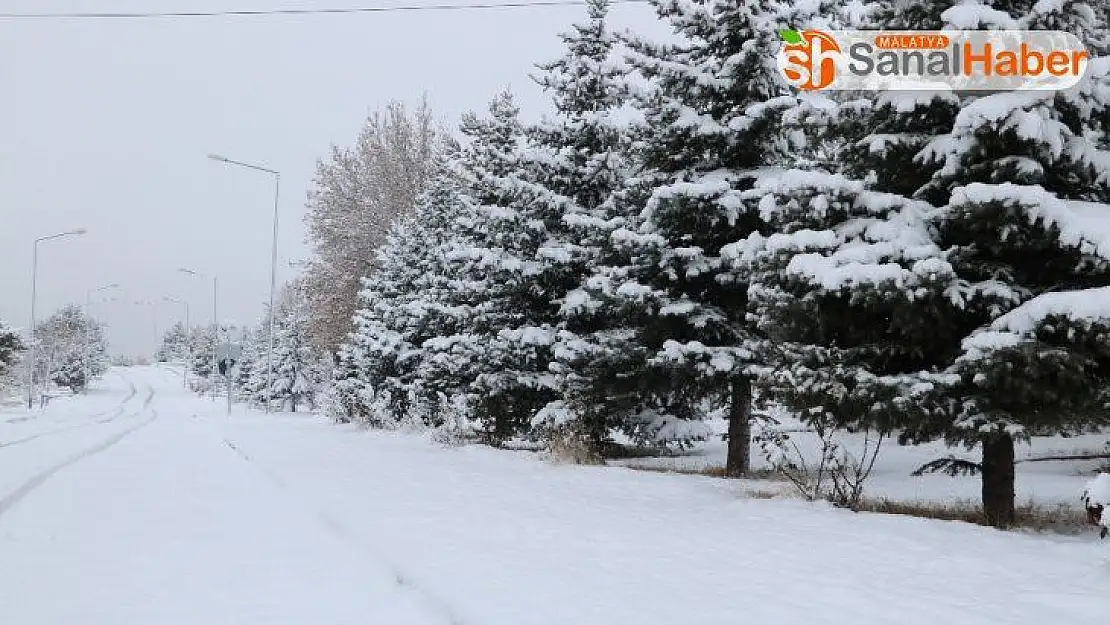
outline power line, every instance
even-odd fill
[[[511,2],[487,3],[408,5],[373,7],[260,9],[261,10],[233,10],[202,12],[152,12],[76,13],[0,13],[0,20],[86,20],[109,19],[165,19],[188,18],[225,17],[300,16],[311,15],[373,13],[431,11],[454,11],[569,6],[581,6],[587,3],[583,0],[520,0]],[[650,0],[609,0],[613,4],[642,4]]]

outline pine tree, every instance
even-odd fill
[[[352,334],[340,350],[328,409],[340,421],[355,420],[381,426],[392,425],[418,413],[434,424],[438,419],[435,406],[461,401],[477,408],[491,397],[482,382],[499,371],[497,361],[490,357],[490,344],[500,330],[509,327],[510,308],[506,306],[497,266],[514,262],[507,250],[521,233],[500,222],[511,216],[514,192],[507,181],[518,169],[518,145],[524,134],[512,96],[504,92],[491,103],[489,118],[465,114],[460,128],[470,143],[463,149],[446,146],[440,156],[439,171],[417,200],[416,217],[393,225],[371,274],[364,279]],[[484,410],[487,423],[506,423],[502,411]],[[490,425],[491,439],[494,431],[509,431],[498,425]]]
[[[928,222],[935,208],[925,202],[876,190],[861,181],[828,171],[792,169],[764,178],[748,193],[775,232],[769,236],[754,235],[728,249],[730,264],[752,280],[749,308],[765,342],[760,351],[768,358],[757,382],[764,400],[784,403],[806,421],[820,421],[825,428],[872,429],[887,435],[922,417],[920,395],[933,380],[925,373],[945,367],[964,333],[946,289],[955,281],[952,268],[931,236]]]
[[[593,417],[601,431],[617,423],[641,440],[688,440],[708,435],[700,420],[712,404],[730,405],[730,474],[748,471],[752,366],[761,361],[752,328],[746,319],[748,281],[724,264],[721,255],[726,245],[767,228],[758,211],[742,202],[742,193],[767,169],[788,159],[791,147],[778,126],[782,114],[795,106],[768,50],[774,49],[775,32],[796,21],[797,11],[778,3],[658,2],[655,9],[681,37],[681,43],[659,44],[631,37],[631,62],[650,87],[639,102],[647,127],[636,153],[645,171],[627,182],[618,199],[624,215],[635,216],[610,234],[607,257],[572,303],[584,323],[594,325],[592,338],[568,346],[584,400],[601,402]]]
[[[959,278],[958,297],[964,322],[980,327],[962,343],[962,353],[949,368],[956,381],[939,389],[940,409],[907,435],[911,440],[928,440],[942,435],[949,443],[982,447],[983,506],[988,523],[1005,527],[1014,521],[1014,442],[1035,435],[1071,434],[1110,422],[1106,393],[1110,385],[1110,352],[1105,341],[1110,325],[1105,287],[1110,286],[1110,230],[1102,216],[1110,210],[1110,69],[1105,40],[1107,13],[1085,2],[1049,3],[994,2],[990,8],[961,6],[945,12],[942,17],[965,28],[1065,29],[1087,43],[1094,58],[1080,86],[1061,92],[1004,92],[966,98],[949,131],[929,141],[917,161],[935,172],[920,194],[945,207],[936,220],[940,240]]]
[[[578,306],[585,295],[581,288],[595,267],[608,260],[610,234],[627,222],[615,195],[622,190],[634,164],[630,159],[630,123],[621,119],[621,110],[629,95],[628,66],[617,58],[617,40],[606,25],[609,4],[607,0],[592,0],[587,3],[588,19],[562,36],[567,51],[557,60],[542,65],[536,80],[553,99],[556,114],[530,130],[534,146],[524,162],[533,180],[547,191],[526,212],[545,226],[535,259],[539,264],[534,282],[545,298],[526,314],[529,331],[545,340],[555,332],[555,343],[533,360],[536,374],[554,373],[559,399],[546,405],[533,421],[541,427],[567,429],[597,452],[614,424],[606,421],[591,391],[596,380],[583,370],[589,361],[581,347],[604,340],[592,334],[604,326]]]
[[[337,390],[347,396],[348,417],[379,426],[401,422],[408,415],[410,408],[410,391],[419,363],[419,339],[413,334],[421,328],[407,323],[410,311],[404,306],[420,297],[414,282],[420,279],[419,266],[413,263],[425,240],[417,221],[407,219],[392,227],[379,254],[378,265],[364,283],[354,321],[354,330],[340,352],[340,358],[352,370],[337,382]]]
[[[983,448],[983,496],[987,522],[1003,526],[1013,521],[1013,438],[1039,433],[1069,433],[1104,420],[1101,395],[1106,387],[1105,352],[1096,341],[1106,332],[1103,322],[1076,312],[1047,292],[1080,290],[1095,300],[1108,275],[1097,232],[1080,235],[1077,223],[1106,209],[1106,77],[1093,70],[1085,84],[1069,92],[1020,92],[989,94],[937,92],[882,93],[871,102],[843,102],[832,131],[842,133],[835,172],[792,172],[758,185],[751,195],[783,234],[735,246],[733,259],[757,268],[753,307],[767,333],[779,342],[779,367],[764,377],[766,389],[810,418],[823,418],[841,426],[897,431],[904,443],[941,439]],[[1099,32],[1097,13],[1084,3],[916,5],[910,10],[896,2],[879,5],[872,25],[890,29],[985,28],[1039,28],[1066,23],[1080,31]]]
[[[340,422],[357,422],[381,427],[388,419],[396,417],[402,409],[387,399],[388,411],[383,411],[376,400],[386,395],[383,382],[392,377],[393,370],[383,361],[382,350],[385,330],[379,322],[380,306],[389,306],[390,298],[398,295],[402,287],[398,274],[408,269],[403,262],[395,262],[400,256],[404,231],[397,223],[390,227],[385,240],[378,252],[378,261],[371,274],[364,279],[353,321],[353,328],[346,341],[337,350],[337,363],[327,409],[332,418]]]
[[[289,306],[282,316],[275,330],[274,370],[272,398],[280,401],[284,410],[296,412],[298,405],[311,407],[315,405],[315,390],[318,384],[316,362],[308,341],[308,317],[304,310],[295,306]]]
[[[23,341],[18,334],[9,327],[2,321],[0,321],[0,383],[9,375],[13,366],[15,365],[24,349]]]
[[[257,326],[245,330],[242,338],[240,358],[234,369],[234,378],[233,383],[238,390],[239,397],[247,402],[254,403],[265,401],[265,377],[256,375],[260,371],[264,372],[268,345],[268,331],[269,327],[268,312]]]
[[[340,420],[357,419],[377,425],[386,425],[408,420],[437,425],[436,405],[442,392],[457,392],[447,379],[425,379],[421,368],[424,362],[423,341],[451,333],[459,294],[451,277],[451,263],[445,258],[446,242],[454,239],[455,225],[462,217],[457,177],[446,165],[458,149],[452,142],[445,142],[435,162],[435,172],[418,198],[414,216],[394,223],[380,252],[374,271],[365,279],[354,321],[354,329],[340,352],[340,365],[331,404]]]
[[[426,382],[440,386],[448,402],[453,392],[463,397],[483,426],[488,440],[496,443],[527,430],[537,411],[556,397],[553,378],[547,370],[554,336],[552,320],[555,308],[551,303],[561,285],[546,283],[545,269],[550,266],[539,255],[551,226],[546,209],[561,201],[533,180],[524,162],[530,154],[516,104],[506,91],[491,101],[488,117],[465,115],[460,129],[468,141],[451,166],[459,180],[460,218],[455,221],[456,235],[445,244],[444,251],[455,292],[443,304],[455,311],[452,329],[424,342],[426,359],[421,376]]]
[[[283,411],[296,412],[299,407],[315,408],[317,391],[322,379],[322,372],[310,341],[309,306],[304,281],[296,280],[283,287],[274,311],[273,327],[274,339],[272,362],[269,355],[269,317],[256,331],[247,384],[247,389],[254,401],[264,404],[268,401],[277,402]]]
[[[163,335],[162,340],[155,354],[155,360],[159,362],[185,362],[189,360],[189,331],[183,322],[178,322]]]
[[[954,327],[955,312],[945,293],[954,276],[928,226],[936,207],[915,198],[916,191],[929,180],[931,170],[914,164],[914,158],[926,143],[951,123],[958,108],[958,98],[949,92],[912,92],[843,95],[835,99],[805,98],[792,111],[785,128],[804,135],[805,141],[786,163],[788,168],[765,176],[743,195],[746,205],[755,205],[766,223],[766,230],[727,247],[725,255],[738,279],[750,281],[748,312],[762,339],[758,352],[766,359],[756,379],[762,401],[784,403],[806,421],[819,422],[824,428],[873,429],[886,435],[921,416],[916,400],[930,380],[917,374],[942,367],[953,354],[950,342],[963,336],[966,329]],[[869,6],[862,13],[854,3],[841,3],[825,16],[839,27],[902,30],[936,30],[941,22],[935,13],[950,6],[912,4],[896,0]],[[817,16],[797,16],[796,28],[814,27]]]
[[[34,333],[36,362],[34,375],[41,380],[48,380],[58,386],[66,388],[75,393],[85,389],[93,378],[99,377],[107,368],[108,361],[102,328],[93,320],[87,317],[81,307],[71,305],[62,308],[37,325]]]
[[[215,337],[211,326],[197,326],[191,329],[189,340],[189,352],[192,356],[192,369],[194,374],[201,378],[207,378],[213,374],[214,366]]]

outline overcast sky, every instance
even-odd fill
[[[189,300],[194,323],[211,321],[211,284],[176,272],[180,266],[220,276],[220,318],[245,323],[258,319],[268,295],[273,184],[266,174],[227,168],[204,157],[212,151],[282,171],[279,282],[295,274],[288,261],[305,258],[304,199],[317,160],[332,143],[351,143],[368,111],[395,99],[413,102],[426,90],[434,109],[453,125],[463,111],[482,108],[493,93],[508,84],[517,94],[526,118],[535,118],[547,109],[543,94],[527,79],[534,63],[561,54],[558,34],[584,13],[582,6],[471,11],[126,21],[0,21],[0,318],[21,329],[29,324],[32,242],[36,237],[83,226],[89,234],[40,245],[38,312],[40,318],[67,302],[82,303],[87,289],[114,282],[122,284],[115,301],[95,305],[92,312],[108,324],[113,353],[150,353],[155,336],[151,307],[133,303],[170,296]],[[2,0],[2,12],[202,10],[389,5],[382,0]],[[661,34],[666,32],[647,5],[614,6],[613,26]],[[160,302],[156,310],[160,330],[183,316],[182,307]]]

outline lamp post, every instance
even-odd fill
[[[137,300],[133,304],[143,306],[150,306],[152,315],[152,330],[153,348],[151,361],[154,362],[156,359],[156,354],[158,347],[158,332],[157,309],[157,302],[150,300]]]
[[[83,228],[73,230],[34,239],[32,265],[32,279],[31,312],[30,326],[28,330],[29,348],[27,391],[27,404],[29,410],[33,408],[35,358],[35,338],[37,282],[37,269],[38,245],[42,242],[69,236],[78,236],[83,235],[88,231]]]
[[[278,171],[255,164],[233,160],[217,154],[209,154],[208,158],[226,164],[254,170],[272,175],[274,179],[274,201],[271,254],[269,305],[272,312],[276,283],[276,277],[278,250],[280,179],[280,175]],[[268,336],[267,365],[267,386],[265,412],[269,413],[271,408],[274,340],[274,319],[272,313],[269,319]]]
[[[218,315],[218,279],[215,275],[210,276],[206,274],[185,268],[179,268],[180,272],[196,277],[205,278],[211,278],[213,287],[213,339],[212,362],[212,399],[214,402],[216,398],[215,387],[215,378],[218,368],[217,355],[219,334]]]
[[[89,365],[90,357],[89,349],[90,345],[90,333],[93,320],[90,312],[91,294],[106,290],[119,288],[119,284],[113,283],[85,291],[86,292],[85,305],[85,319],[84,354],[83,365],[84,381],[83,394],[87,395],[88,388],[90,383],[90,369]]]
[[[187,301],[168,296],[164,296],[163,300],[169,303],[175,303],[183,306],[185,313],[185,323],[186,333],[191,328],[190,321],[190,308]],[[186,389],[188,388],[188,370],[192,360],[192,355],[191,344],[187,343],[188,353],[183,366],[183,384]]]

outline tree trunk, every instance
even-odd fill
[[[1014,444],[1013,437],[1007,433],[998,433],[991,436],[983,441],[982,481],[982,496],[986,524],[1004,529],[1015,522],[1015,493]]]
[[[751,442],[751,426],[750,422],[752,393],[751,380],[747,378],[741,378],[732,382],[730,408],[729,413],[728,446],[725,471],[728,476],[741,476],[750,472]]]

